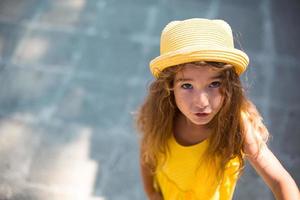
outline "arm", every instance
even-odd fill
[[[271,190],[277,200],[300,200],[299,190],[295,182],[290,175],[284,168],[279,161],[263,141],[262,141],[262,146],[259,152],[259,144],[257,141],[258,135],[268,135],[268,130],[264,125],[261,120],[254,119],[250,119],[250,116],[243,115],[245,130],[244,135],[245,133],[244,151],[250,163],[268,186]]]
[[[141,173],[143,184],[144,190],[149,200],[163,200],[161,193],[156,191],[153,185],[153,173],[152,175],[151,170],[142,160],[142,151],[141,149],[140,158],[140,165]]]
[[[298,188],[295,182],[290,175],[284,168],[279,161],[270,150],[266,145],[258,155],[248,155],[247,157],[252,165],[260,176],[262,177],[265,182],[271,190],[277,200],[300,200],[299,192]]]

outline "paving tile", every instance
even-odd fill
[[[94,197],[92,196],[88,197],[84,196],[84,197],[76,195],[65,193],[58,193],[54,191],[50,191],[45,188],[25,187],[17,193],[13,195],[11,199],[18,200],[42,200],[40,199],[47,200],[63,200],[61,199],[68,200],[79,200],[83,199],[90,200],[105,200],[105,198],[99,197]]]
[[[157,7],[154,8],[158,11],[155,11],[155,22],[153,28],[151,32],[154,36],[159,37],[165,25],[172,21],[177,20],[184,20],[190,18],[201,18],[206,17],[208,13],[211,8],[211,4],[210,1],[183,1],[185,2],[176,0],[174,1],[165,1],[161,2]]]
[[[263,47],[262,48],[263,34],[263,28],[264,24],[262,12],[260,9],[255,9],[251,6],[243,6],[235,4],[229,4],[225,2],[220,4],[220,9],[218,13],[217,18],[221,18],[228,22],[231,26],[233,32],[235,44],[235,48],[256,51],[260,51]]]
[[[283,139],[280,141],[282,142],[280,146],[284,151],[287,154],[296,159],[298,154],[300,150],[300,148],[297,141],[298,136],[300,133],[300,126],[298,122],[299,116],[299,110],[291,110],[288,114],[288,119],[286,123],[286,128],[285,126],[284,132],[278,134],[283,134]],[[275,113],[275,116],[277,116],[282,112],[280,112],[276,115]],[[299,164],[298,166],[298,172],[300,169]],[[285,144],[289,144],[290,145],[285,145]]]
[[[143,91],[142,86],[137,85],[133,85],[129,82],[116,81],[110,82],[106,80],[90,81],[77,80],[75,79],[65,91],[65,94],[57,104],[57,109],[53,116],[54,118],[64,122],[82,123],[91,126],[95,128],[100,127],[109,130],[110,128],[115,126],[122,127],[124,133],[119,134],[130,134],[133,130],[134,122],[133,124],[134,113],[142,100],[143,96],[138,94]],[[138,97],[134,98],[136,94]]]
[[[300,5],[299,1],[294,0],[289,2],[288,4],[283,1],[277,0],[273,2],[271,7],[272,13],[273,25],[276,49],[279,55],[291,55],[297,58],[299,57],[300,47],[300,43],[299,36],[300,28],[298,24],[299,13]]]
[[[46,1],[43,6],[38,17],[34,22],[39,26],[49,26],[53,29],[59,29],[66,28],[75,29],[72,31],[77,31],[79,32],[84,31],[94,24],[95,19],[99,8],[98,9],[99,2],[105,2],[103,1],[96,1],[74,0],[70,0],[62,1],[55,0],[51,1]]]
[[[21,27],[17,25],[13,24],[1,23],[0,21],[0,60],[4,61],[8,61],[14,53],[19,42],[23,34],[22,33],[24,32],[24,28]]]
[[[112,36],[122,36],[131,34],[138,31],[142,31],[145,27],[145,24],[148,11],[147,7],[136,4],[131,4],[120,3],[114,4],[109,7],[108,6],[100,12],[97,19],[96,27],[99,32],[104,32],[104,34]]]
[[[59,95],[61,87],[64,81],[64,74],[49,74],[45,72],[36,70],[31,70],[14,67],[8,65],[3,68],[0,75],[1,89],[0,99],[1,105],[1,115],[13,115],[19,113],[26,113],[34,116],[38,113],[45,111],[52,106],[55,100]]]
[[[130,115],[127,105],[131,98],[127,92],[128,88],[128,84],[121,81],[113,81],[102,79],[93,82],[77,80],[76,79],[66,88],[65,92],[60,101],[57,102],[57,111],[54,115],[55,118],[58,118],[64,121],[76,122],[80,122],[89,124],[94,125],[108,127],[120,122],[124,118]]]
[[[124,137],[121,143],[120,141],[119,150],[119,154],[113,163],[109,167],[109,171],[106,172],[109,173],[109,177],[103,186],[102,193],[109,198],[114,199],[138,199],[144,196],[139,192],[142,188],[139,176],[139,170],[138,159],[137,144],[130,139],[126,140]]]
[[[68,65],[72,65],[76,56],[76,52],[78,51],[78,47],[82,44],[79,36],[72,34],[57,32],[53,32],[34,30],[30,30],[22,39],[18,45],[15,55],[13,55],[12,60],[15,63],[25,65],[56,65],[61,66]]]
[[[251,52],[245,52],[248,54],[250,61],[249,65],[246,70],[243,75],[242,73],[241,79],[247,95],[252,99],[261,99],[265,97],[264,91],[264,87],[266,84],[267,79],[266,78],[267,74],[263,72],[266,71],[265,67],[269,67],[264,65],[264,61],[260,59],[259,59]]]
[[[298,121],[299,117],[299,109],[293,109],[288,106],[281,106],[273,106],[270,110],[271,123],[269,129],[271,135],[270,144],[274,153],[283,165],[292,176],[299,186],[299,174],[300,168],[299,166],[300,160],[298,155],[300,150],[298,143],[298,139],[297,138],[300,132],[300,129]]]
[[[155,5],[154,6],[160,3],[162,1],[156,0],[142,0],[144,1],[137,0],[126,0],[122,1],[114,0],[109,0],[111,1],[106,1],[106,3],[109,7],[111,5],[113,6],[117,4],[120,5],[126,5],[124,4],[131,5],[135,5],[147,7],[147,6],[151,6]]]
[[[171,10],[171,12],[169,16],[174,20],[182,20],[190,18],[200,17],[206,17],[206,16],[210,9],[215,9],[211,7],[212,5],[212,3],[211,2],[206,0],[204,1],[191,1],[191,0],[183,2],[184,1],[175,0],[177,1],[173,1],[165,2],[165,6]]]
[[[89,72],[95,75],[95,77],[102,78],[106,77],[106,79],[113,78],[114,76],[118,76],[118,79],[127,79],[127,77],[135,73],[142,56],[141,45],[138,43],[131,42],[128,37],[117,37],[113,36],[105,39],[101,37],[95,36],[97,37],[88,37],[84,48],[82,57],[79,62],[79,66],[78,70],[81,71]]]
[[[0,137],[1,135],[0,144],[1,145],[0,152],[0,156],[2,160],[0,164],[1,174],[1,178],[7,179],[12,181],[25,179],[31,164],[31,160],[35,150],[39,144],[39,138],[38,133],[36,133],[37,129],[33,127],[29,124],[18,120],[8,119],[10,118],[4,119],[2,118],[0,122]],[[22,165],[19,164],[22,163]]]
[[[0,155],[1,159],[0,166],[1,173],[0,178],[0,199],[16,199],[15,196],[17,194],[23,189],[23,184],[27,177],[30,170],[32,158],[34,157],[35,152],[38,148],[40,140],[38,129],[31,124],[23,121],[19,120],[12,119],[8,117],[1,117],[0,124]]]
[[[272,101],[277,103],[282,106],[289,106],[299,105],[300,99],[300,93],[296,91],[298,91],[298,87],[297,85],[300,72],[300,69],[296,63],[294,64],[290,63],[287,67],[285,63],[278,63],[274,64],[274,74],[272,87],[271,96]]]
[[[296,63],[293,61],[286,62],[281,60],[275,55],[257,56],[250,52],[249,54],[250,60],[250,64],[246,72],[242,75],[242,79],[248,95],[251,99],[257,102],[260,102],[261,106],[266,109],[271,110],[275,106],[291,108],[295,108],[299,107],[298,101],[300,97],[298,93],[292,91],[297,91],[297,88],[294,87],[296,83],[298,74],[300,73]]]
[[[19,23],[32,19],[33,15],[35,15],[36,11],[38,10],[42,3],[36,0],[21,1],[17,0],[3,0],[1,1],[0,2],[0,21],[2,21],[12,23]]]
[[[233,200],[246,199],[258,199],[273,200],[273,198],[271,192],[267,186],[263,181],[257,174],[253,168],[251,167],[249,163],[246,163],[246,165],[244,173],[240,179],[238,180],[233,198]]]
[[[76,193],[78,197],[85,198],[90,196],[92,192],[95,179],[95,175],[98,169],[97,163],[90,158],[90,138],[93,130],[86,126],[67,124],[66,123],[64,127],[52,125],[40,126],[40,130],[43,137],[41,138],[39,147],[32,159],[32,165],[28,174],[27,179],[28,185],[49,188],[48,190],[58,194],[75,195]]]

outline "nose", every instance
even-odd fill
[[[208,107],[209,103],[209,96],[207,92],[203,90],[201,91],[196,92],[194,99],[195,106],[197,106],[199,108],[203,109],[207,107]]]

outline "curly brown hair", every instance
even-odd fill
[[[208,124],[212,131],[209,141],[209,146],[204,155],[206,161],[218,162],[218,168],[217,177],[222,178],[224,174],[226,165],[232,158],[238,158],[240,164],[237,173],[240,175],[245,165],[243,148],[245,140],[244,136],[245,128],[242,113],[246,113],[250,120],[257,124],[261,124],[261,117],[254,105],[247,99],[239,77],[232,66],[223,63],[209,62],[192,62],[198,65],[209,65],[221,69],[221,76],[222,80],[221,93],[224,97],[223,104],[220,110],[212,120]],[[168,141],[173,133],[175,117],[179,111],[176,105],[174,94],[172,90],[174,80],[176,73],[183,69],[184,64],[179,65],[167,68],[160,72],[159,77],[152,82],[149,88],[149,92],[144,102],[139,109],[137,116],[136,123],[140,133],[142,134],[141,141],[141,161],[150,167],[154,173],[158,163],[159,155],[166,155],[169,148]],[[257,143],[261,145],[267,141],[268,137],[268,132],[262,132],[266,135],[255,136]]]

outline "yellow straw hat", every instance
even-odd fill
[[[150,62],[150,69],[152,74],[156,77],[158,77],[160,72],[166,68],[176,65],[190,62],[203,61],[221,62],[233,65],[236,72],[240,75],[245,71],[249,62],[248,56],[241,50],[234,48],[234,45],[232,31],[228,23],[222,20],[214,20],[198,18],[194,18],[181,21],[173,21],[166,25],[161,34],[160,49],[160,56],[157,57]]]

